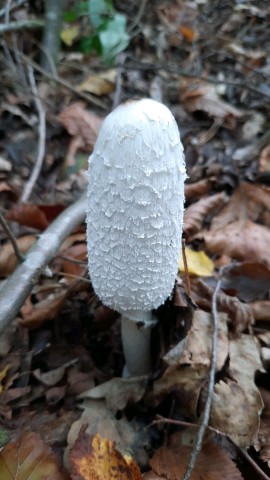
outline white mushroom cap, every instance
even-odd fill
[[[182,235],[185,169],[183,148],[175,119],[167,107],[149,98],[136,101],[130,101],[121,105],[108,115],[102,126],[92,155],[89,160],[89,177],[87,219],[87,239],[90,277],[95,291],[104,304],[121,312],[140,311],[148,311],[161,305],[171,293],[176,276]]]

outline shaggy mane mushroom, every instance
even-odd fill
[[[104,304],[120,312],[122,339],[126,362],[125,375],[130,376],[148,374],[152,367],[150,351],[151,329],[156,321],[151,312],[162,304],[172,292],[176,276],[182,236],[185,169],[183,149],[177,125],[173,116],[167,107],[151,99],[143,99],[123,103],[107,116],[102,126],[92,155],[89,160],[89,177],[87,211],[87,235],[89,270],[94,290]]]

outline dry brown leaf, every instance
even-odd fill
[[[184,214],[184,230],[187,240],[200,231],[205,220],[206,216],[223,207],[227,200],[226,193],[222,192],[209,197],[201,199],[187,208]]]
[[[208,369],[204,366],[190,366],[185,367],[181,365],[170,365],[165,371],[161,378],[154,382],[152,395],[148,397],[149,402],[152,406],[160,402],[164,396],[168,396],[172,392],[174,392],[177,403],[183,410],[186,417],[195,418],[197,417],[198,403],[202,387],[205,383],[208,377]]]
[[[190,478],[192,480],[218,480],[222,472],[222,480],[242,480],[242,476],[234,463],[225,451],[219,446],[208,440],[204,445],[198,457]],[[153,457],[150,461],[151,466],[158,479],[163,478],[167,480],[177,480],[182,479],[188,464],[192,450],[192,448],[179,443],[177,445],[170,447],[163,446],[155,452]],[[155,477],[148,476],[148,473],[145,478],[148,480]]]
[[[163,357],[165,362],[170,365],[182,365],[185,369],[187,365],[206,367],[206,371],[209,369],[212,346],[213,326],[212,315],[209,313],[199,309],[196,309],[192,321],[192,325],[185,339],[181,341]],[[227,358],[229,349],[227,319],[227,314],[219,314],[218,346],[219,345],[216,364],[216,371],[220,371],[223,367]]]
[[[41,372],[40,368],[34,370],[32,373],[35,378],[43,384],[47,386],[55,386],[64,376],[66,372],[66,369],[71,366],[78,361],[78,359],[74,359],[68,362],[55,369],[50,370],[47,372]]]
[[[185,184],[185,199],[188,201],[194,200],[199,198],[207,194],[211,187],[211,183],[212,185],[211,179],[205,178],[203,179],[198,181],[194,183],[191,183]]]
[[[253,324],[254,320],[252,310],[250,306],[240,301],[237,297],[233,297],[228,295],[221,291],[220,291],[217,298],[218,305],[218,309],[228,314],[230,318],[233,329],[233,333],[238,337],[239,335]],[[211,304],[213,292],[213,288],[209,286],[201,279],[192,280],[192,288],[193,292],[197,295],[195,299],[197,304],[202,307],[206,308],[211,309]]]
[[[37,229],[42,230],[46,229],[51,221],[55,219],[65,208],[63,205],[44,205],[22,204],[14,205],[11,209],[6,215],[6,219],[9,220],[14,221],[20,224]]]
[[[17,257],[14,252],[14,249],[10,241],[1,247],[0,254],[0,276],[3,277],[10,275],[14,270],[18,263]],[[29,249],[36,241],[36,235],[27,235],[17,239],[17,243],[20,250],[24,255]]]
[[[147,383],[147,378],[145,375],[144,377],[124,378],[118,378],[116,377],[80,395],[80,398],[87,399],[87,398],[94,399],[105,399],[107,405],[109,409],[113,411],[122,410],[130,403],[134,404],[141,400],[144,395]]]
[[[263,186],[245,182],[241,182],[239,186],[235,191],[230,200],[220,213],[219,215],[214,218],[211,227],[214,230],[219,230],[225,227],[229,224],[239,221],[243,221],[247,219],[266,225],[265,219],[269,213],[270,197],[270,189]]]
[[[102,124],[103,119],[92,112],[86,111],[84,102],[75,102],[65,109],[59,116],[60,122],[64,125],[68,132],[73,138],[70,143],[67,155],[67,163],[70,167],[75,164],[75,156],[78,149],[85,151],[88,153],[92,151]]]
[[[224,289],[232,295],[237,295],[237,297],[246,302],[249,302],[263,297],[267,293],[270,288],[270,269],[260,263],[249,262],[236,263],[235,262],[227,266],[222,276],[222,288]]]
[[[270,172],[270,145],[268,145],[261,151],[260,155],[259,162],[259,172]]]
[[[251,303],[250,306],[252,310],[253,314],[255,320],[260,321],[270,321],[270,300],[264,300],[260,301],[259,301]]]
[[[29,311],[28,305],[26,313],[23,306],[21,310],[22,314],[22,318],[18,320],[19,324],[24,328],[35,329],[41,326],[44,322],[55,319],[56,316],[62,307],[68,295],[69,290],[65,289],[64,291],[59,292],[49,295],[48,297],[32,306],[32,311]]]
[[[188,112],[202,111],[206,113],[210,116],[224,123],[229,128],[235,128],[236,124],[236,120],[242,116],[242,111],[222,100],[218,97],[216,86],[196,81],[190,77],[180,81],[180,97],[181,103]]]
[[[231,340],[229,348],[229,364],[228,377],[215,384],[210,420],[210,425],[219,430],[229,435],[238,446],[245,447],[250,446],[256,441],[259,428],[260,416],[263,406],[261,395],[254,382],[255,373],[258,371],[264,371],[261,361],[258,346],[252,336],[243,334],[240,339]]]
[[[97,434],[92,436],[81,430],[75,444],[72,448],[69,454],[71,466],[72,477],[78,480],[110,480],[113,478],[120,480],[143,480],[138,466],[134,459],[129,455],[123,455],[117,451],[114,442]]]
[[[115,88],[115,84],[116,78],[117,73],[115,69],[110,69],[102,72],[98,75],[89,75],[81,84],[77,86],[77,91],[86,91],[94,94],[100,96],[108,94],[114,92]]]
[[[197,417],[198,403],[201,390],[208,378],[209,372],[211,349],[211,339],[213,332],[212,318],[210,314],[201,310],[197,310],[194,314],[192,325],[186,338],[180,342],[165,355],[164,360],[169,366],[165,371],[161,378],[154,382],[153,389],[153,395],[154,401],[171,392],[176,392],[178,400],[186,415],[195,418]],[[219,341],[218,359],[217,360],[216,371],[220,371],[223,367],[228,354],[228,345],[226,315],[220,315],[220,323],[218,335]]]
[[[52,451],[41,439],[39,435],[31,432],[24,432],[18,441],[6,445],[0,452],[0,471],[1,479],[6,480],[26,480],[30,479],[37,480],[68,480],[70,476],[63,472],[59,461],[57,457]]]
[[[255,223],[249,220],[243,221],[237,221],[229,224],[220,229],[212,229],[208,232],[202,232],[201,237],[204,241],[206,249],[213,254],[221,255],[224,254],[233,259],[241,261],[249,261],[261,263],[269,268],[270,266],[270,253],[269,249],[270,239],[270,230],[264,226]]]
[[[270,468],[270,392],[264,388],[260,388],[260,392],[262,396],[264,404],[264,409],[261,418],[258,439],[254,446],[255,446],[256,450],[260,452],[260,457],[264,462],[268,462],[267,463]]]

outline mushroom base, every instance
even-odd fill
[[[123,377],[129,377],[147,375],[151,372],[152,367],[151,350],[151,330],[156,322],[151,311],[149,312],[131,312],[129,316],[126,311],[121,317],[121,331],[123,348],[126,362],[126,365],[123,372]]]

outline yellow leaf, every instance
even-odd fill
[[[4,386],[3,388],[2,382],[5,378],[9,370],[11,365],[9,364],[8,364],[2,369],[4,370],[0,371],[0,393],[4,390]]]
[[[60,34],[61,39],[65,45],[69,46],[73,45],[75,39],[78,37],[79,33],[79,26],[77,25],[73,25],[75,26],[69,26],[65,28],[63,28]]]
[[[111,69],[103,72],[99,75],[91,75],[86,78],[81,84],[77,86],[77,90],[82,91],[86,91],[94,94],[100,96],[114,92],[115,87],[116,71],[117,70]]]
[[[73,448],[70,450],[70,456],[72,477],[85,480],[109,480],[113,479],[122,480],[143,480],[138,466],[134,459],[128,455],[123,456],[115,447],[115,442],[104,438],[98,434],[91,436],[81,430]]]
[[[212,276],[214,269],[214,265],[211,259],[202,251],[197,252],[193,250],[186,246],[185,250],[187,262],[188,270],[189,274],[200,276]],[[182,251],[181,251],[179,263],[178,267],[180,272],[185,272],[184,265]]]

